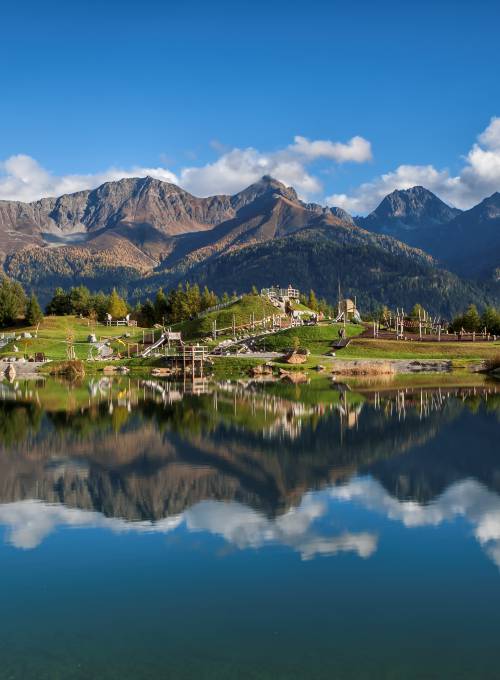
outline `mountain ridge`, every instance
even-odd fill
[[[479,289],[460,283],[438,267],[436,257],[444,261],[436,249],[425,252],[407,239],[407,234],[440,234],[451,215],[451,223],[466,214],[448,206],[432,193],[422,187],[391,193],[368,217],[354,219],[342,209],[301,201],[294,189],[269,176],[264,177],[232,196],[222,194],[205,198],[195,197],[176,185],[149,177],[124,179],[106,183],[94,189],[28,203],[0,201],[0,249],[5,273],[48,296],[50,286],[84,283],[92,288],[117,286],[137,291],[150,291],[155,280],[168,288],[183,279],[204,281],[208,272],[212,272],[211,288],[218,289],[217,272],[225,271],[224,279],[231,288],[238,288],[245,277],[245,257],[252,261],[253,282],[261,286],[276,269],[293,278],[294,270],[281,265],[280,256],[290,261],[289,248],[302,247],[314,236],[318,243],[311,243],[321,255],[317,262],[308,254],[309,275],[302,277],[303,283],[334,296],[331,279],[339,274],[342,257],[348,256],[353,268],[363,269],[366,296],[375,304],[385,303],[383,290],[374,295],[372,288],[378,285],[383,277],[378,269],[385,267],[395,276],[398,272],[406,280],[403,269],[418,261],[420,268],[414,276],[432,278],[431,269],[444,286],[481,304],[485,304],[485,297]],[[224,268],[234,252],[238,254],[238,270],[229,276]],[[265,252],[266,263],[257,264],[256,254]],[[420,281],[414,288],[425,294],[426,286]],[[396,239],[390,230],[403,231],[402,238]],[[274,248],[276,263],[266,261]],[[455,305],[446,303],[447,310]],[[328,263],[326,253],[333,259]]]

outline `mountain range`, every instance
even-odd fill
[[[366,217],[356,218],[356,224],[375,233],[390,235],[410,245],[421,249],[431,254],[444,266],[461,275],[483,281],[498,281],[500,274],[500,193],[497,192],[469,210],[464,211],[448,206],[430,191],[419,185],[410,189],[395,191],[385,197],[378,207]]]
[[[500,194],[495,194],[467,212],[452,208],[422,186],[392,193],[367,217],[353,217],[344,210],[301,201],[294,189],[266,176],[237,194],[197,198],[175,185],[149,177],[128,179],[106,183],[96,189],[31,202],[0,201],[0,257],[4,271],[46,300],[56,285],[68,286],[83,283],[93,289],[119,287],[140,298],[155,291],[159,286],[170,288],[183,279],[204,284],[219,292],[291,282],[305,291],[311,288],[334,302],[340,280],[344,294],[358,297],[362,309],[372,309],[381,304],[407,307],[421,301],[432,311],[452,315],[472,302],[481,306],[500,297]]]

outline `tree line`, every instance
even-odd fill
[[[51,315],[71,315],[91,317],[104,321],[108,313],[115,319],[124,318],[128,313],[142,325],[149,328],[155,324],[167,325],[193,318],[202,312],[220,304],[228,303],[232,299],[226,291],[221,297],[206,286],[202,289],[197,284],[187,283],[178,286],[166,293],[160,287],[154,297],[133,306],[114,289],[108,294],[101,291],[92,293],[85,285],[73,287],[68,290],[58,287],[46,307],[46,314]],[[43,313],[35,293],[27,295],[21,284],[1,274],[0,279],[0,327],[12,326],[23,319],[29,325],[36,326],[43,318]],[[451,332],[486,332],[495,335],[500,335],[500,309],[489,305],[480,313],[475,305],[471,304],[463,313],[458,315],[447,325]],[[324,298],[319,300],[313,289],[309,293],[301,295],[300,302],[315,312],[321,312],[327,316],[333,316],[336,310]],[[417,303],[409,314],[410,318],[417,319],[427,315],[424,308]],[[389,313],[388,307],[383,307],[378,316],[381,321],[385,321]],[[251,294],[258,295],[258,289],[253,285]]]
[[[153,299],[149,298],[143,303],[139,302],[134,306],[130,305],[115,289],[109,294],[102,292],[93,293],[83,285],[72,288],[66,291],[59,287],[55,291],[46,308],[46,313],[52,315],[69,315],[94,316],[100,320],[105,320],[107,314],[111,315],[113,319],[120,319],[129,314],[143,326],[149,327],[155,324],[171,324],[194,317],[201,312],[223,302],[229,301],[231,297],[226,293],[220,298],[206,287],[202,290],[195,284],[185,283],[166,293],[160,288]]]
[[[492,306],[487,306],[480,315],[477,308],[474,304],[471,304],[464,313],[455,317],[450,324],[450,330],[454,332],[460,332],[463,330],[467,332],[483,332],[485,329],[487,333],[494,335],[500,335],[500,309]]]
[[[226,292],[220,296],[206,286],[202,289],[196,284],[186,282],[167,292],[160,287],[154,296],[132,306],[115,288],[109,294],[102,291],[92,292],[85,285],[74,286],[67,290],[57,287],[46,307],[45,314],[58,316],[71,315],[90,317],[104,321],[108,313],[114,319],[120,319],[129,314],[141,325],[148,327],[158,324],[172,324],[196,317],[197,315],[218,305],[228,303],[236,296],[235,292],[232,297]],[[43,313],[34,292],[28,296],[21,285],[3,275],[0,279],[0,327],[10,326],[24,319],[28,325],[35,325],[43,319]],[[327,316],[333,315],[334,310],[325,299],[319,299],[312,289],[308,294],[301,295],[300,302],[316,312],[321,312]],[[253,286],[250,294],[258,295],[259,291]]]
[[[314,290],[311,289],[309,294],[301,294],[299,301],[313,311],[318,313],[322,313],[326,316],[334,316],[337,310],[333,306],[329,304],[325,298],[318,299],[318,298]]]
[[[27,296],[22,286],[18,283],[5,276],[0,276],[0,327],[6,327],[17,323],[20,319],[24,319],[28,325],[37,325],[43,318],[43,314],[35,294]]]

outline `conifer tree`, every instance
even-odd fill
[[[52,298],[48,304],[46,308],[46,313],[50,315],[64,315],[71,314],[71,303],[70,299],[69,294],[64,291],[61,287],[57,287]]]
[[[468,308],[463,317],[463,326],[465,330],[471,332],[480,330],[481,321],[476,305],[471,304]]]
[[[308,306],[311,310],[316,311],[318,310],[318,303],[317,298],[315,292],[311,288],[309,295],[308,302]]]
[[[26,296],[22,287],[20,284],[11,280],[3,275],[0,279],[0,326],[6,326],[15,322],[20,317],[24,316],[26,305]]]
[[[108,306],[108,312],[113,318],[117,319],[125,317],[128,311],[127,306],[124,300],[118,294],[115,288],[114,288],[110,296]]]
[[[43,314],[36,295],[33,292],[28,301],[26,307],[26,320],[27,324],[31,326],[35,326],[43,320]]]
[[[168,310],[169,306],[167,297],[164,292],[162,288],[160,288],[157,293],[154,306],[156,321],[158,323],[165,324],[166,319],[168,314]]]
[[[481,329],[486,328],[487,332],[497,335],[500,335],[500,310],[498,310],[490,306],[486,307],[481,317],[480,323]]]
[[[144,326],[149,327],[153,326],[155,322],[156,311],[152,301],[148,298],[142,306],[140,312],[141,321]]]
[[[215,293],[209,290],[207,286],[205,286],[201,295],[201,309],[202,311],[217,305],[218,299]]]

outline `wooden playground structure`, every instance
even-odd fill
[[[448,325],[439,317],[433,317],[424,311],[419,312],[418,318],[407,317],[403,308],[397,308],[395,313],[389,311],[387,316],[383,323],[379,321],[373,321],[372,328],[368,328],[362,335],[368,337],[390,340],[414,340],[432,342],[461,342],[481,342],[496,341],[498,336],[488,333],[486,328],[481,331],[474,331],[468,332],[463,329],[458,332],[448,332]]]

